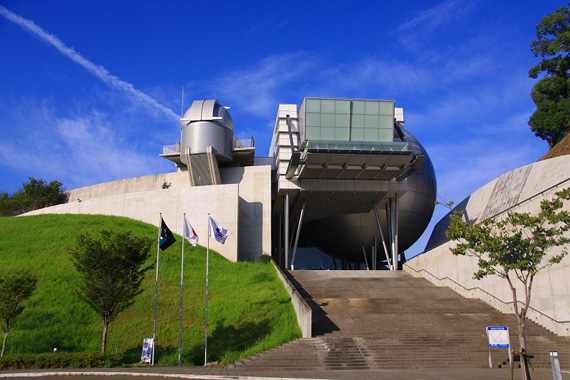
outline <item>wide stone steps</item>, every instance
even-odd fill
[[[464,298],[448,288],[435,286],[426,280],[415,278],[403,272],[357,271],[291,271],[287,276],[313,309],[313,338],[300,339],[230,366],[234,373],[258,371],[317,370],[399,369],[436,368],[488,368],[488,344],[486,334],[486,326],[509,326],[512,347],[518,352],[518,329],[514,315],[500,313],[482,301]],[[531,364],[536,368],[550,368],[549,350],[558,350],[563,367],[570,368],[570,339],[556,336],[545,329],[529,321],[526,331],[528,352],[535,356]],[[491,348],[494,366],[506,362],[508,355],[507,348]]]

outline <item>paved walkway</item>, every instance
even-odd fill
[[[504,380],[509,378],[509,369],[471,369],[459,368],[455,369],[379,370],[338,370],[334,371],[328,370],[306,371],[274,371],[233,374],[231,369],[224,367],[176,366],[155,366],[153,367],[143,367],[108,369],[34,370],[0,371],[0,378],[13,378],[73,375],[88,375],[150,377],[160,377],[192,379],[310,379],[366,380],[371,379],[410,380],[445,380],[450,379],[473,380]],[[548,369],[538,369],[538,376],[531,373],[533,379],[549,380],[553,378],[552,371]],[[570,371],[563,370],[562,379],[570,380]],[[515,379],[521,378],[520,369],[515,369]]]

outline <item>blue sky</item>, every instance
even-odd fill
[[[278,103],[299,103],[308,96],[391,99],[404,109],[406,128],[426,147],[435,166],[440,199],[459,201],[500,174],[535,161],[548,150],[547,144],[532,134],[526,122],[536,107],[528,95],[535,81],[528,78],[528,70],[539,61],[529,49],[539,19],[567,2],[550,0],[532,1],[451,0],[443,1],[168,1],[34,1],[0,0],[0,190],[11,193],[30,177],[61,181],[69,189],[125,178],[174,171],[173,164],[159,157],[163,145],[175,144],[180,138],[179,117],[182,105],[181,92],[185,87],[185,109],[196,99],[217,99],[230,110],[238,138],[256,137],[256,155],[267,156]],[[412,255],[424,249],[426,236],[407,253]],[[441,206],[436,209],[432,224],[446,212]]]

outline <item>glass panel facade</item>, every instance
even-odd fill
[[[351,141],[364,141],[364,129],[358,128],[353,128],[351,131]]]
[[[334,113],[335,111],[335,101],[333,100],[321,100],[321,113]]]
[[[336,104],[336,113],[342,113],[346,114],[350,113],[350,101],[338,101],[337,99]]]
[[[322,116],[318,113],[307,113],[306,116],[305,120],[306,126],[320,126],[321,124],[320,116]]]
[[[336,114],[335,126],[338,128],[339,127],[349,128],[350,126],[350,119],[348,114]]]
[[[335,125],[335,115],[333,114],[326,114],[322,113],[321,116],[321,126],[332,127],[336,126]]]
[[[306,102],[306,112],[320,112],[320,100],[316,99],[307,99]]]
[[[393,143],[394,113],[394,101],[357,99],[359,100],[341,99],[311,98],[305,98],[301,107],[301,120],[304,120],[304,136],[305,140],[350,142]]]
[[[336,128],[335,131],[335,140],[338,141],[350,141],[349,130],[348,128],[343,129],[339,128]]]

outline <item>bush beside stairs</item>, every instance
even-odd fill
[[[486,334],[486,326],[509,326],[512,348],[518,353],[518,329],[514,315],[502,313],[481,301],[462,297],[449,288],[436,286],[424,279],[414,277],[404,272],[376,271],[290,271],[286,274],[313,310],[313,337],[300,339],[230,365],[228,369],[233,373],[262,371],[347,370],[372,369],[469,368],[488,368],[488,346]],[[562,368],[570,368],[570,338],[557,336],[533,322],[527,321],[527,352],[535,357],[530,361],[535,368],[550,368],[549,351],[558,351]],[[508,367],[508,353],[506,348],[492,348],[493,367]]]

